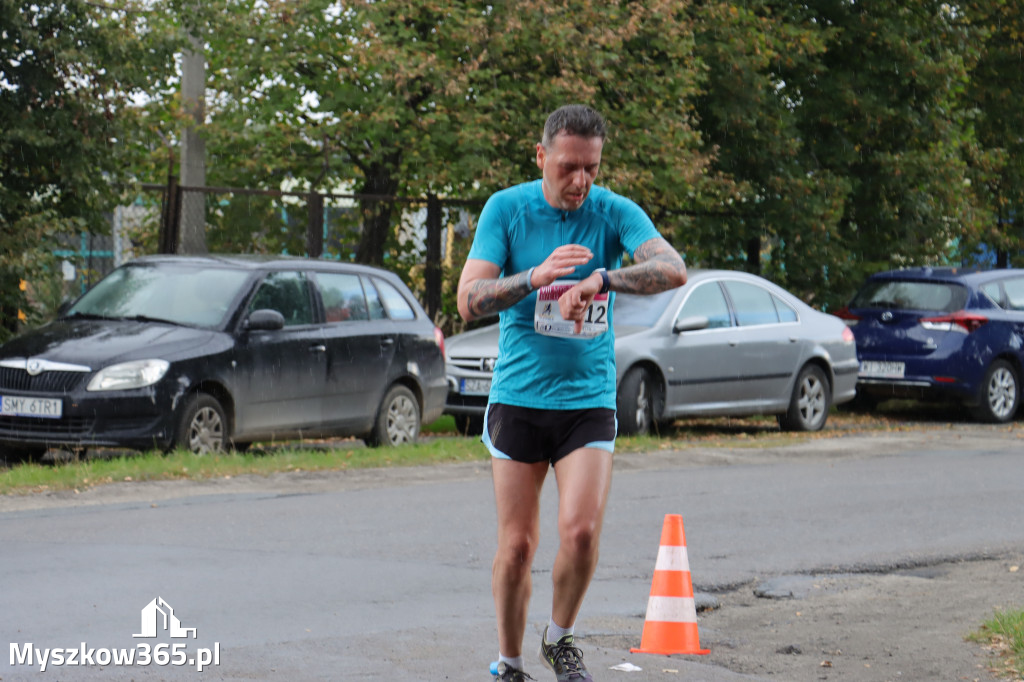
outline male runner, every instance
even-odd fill
[[[498,546],[493,564],[492,587],[498,622],[499,658],[496,680],[511,682],[534,679],[524,672],[522,649],[531,589],[531,565],[539,538],[541,488],[549,466],[554,469],[558,492],[559,549],[553,567],[552,615],[541,640],[541,660],[555,672],[558,682],[592,680],[574,643],[574,624],[597,563],[600,532],[610,486],[616,425],[616,377],[610,291],[649,294],[684,285],[687,271],[679,254],[661,237],[644,211],[635,203],[593,183],[599,169],[606,132],[603,117],[585,105],[567,105],[549,115],[535,157],[543,178],[494,193],[483,209],[458,288],[458,310],[467,321],[500,312],[500,341],[482,438],[491,453],[498,526]],[[620,269],[623,251],[629,252],[636,264]]]

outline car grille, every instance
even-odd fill
[[[488,372],[493,370],[494,362],[494,358],[468,357],[450,357],[449,362],[453,367],[457,367],[461,369],[472,371],[486,371]]]
[[[13,437],[31,435],[42,435],[57,438],[77,437],[84,436],[92,432],[94,428],[95,419],[90,417],[76,417],[56,419],[44,419],[28,417],[0,417],[0,437]]]
[[[66,394],[72,391],[75,387],[88,374],[80,372],[58,371],[46,371],[34,376],[22,369],[17,369],[6,367],[0,367],[0,391],[20,391],[38,393],[55,393]]]

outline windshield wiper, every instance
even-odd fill
[[[181,326],[181,323],[173,320],[162,318],[152,317],[144,315],[137,315],[123,318],[124,319],[141,322],[149,322],[169,324],[177,326]]]
[[[85,319],[96,320],[116,320],[121,318],[110,316],[91,313],[85,313],[76,311],[68,313],[63,316],[65,318]]]

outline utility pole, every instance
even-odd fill
[[[183,131],[181,148],[180,183],[181,187],[204,187],[206,183],[205,156],[205,143],[201,133],[205,120],[205,85],[206,73],[203,41],[194,32],[189,35],[190,49],[182,53],[182,105],[190,120]],[[189,254],[206,253],[205,193],[191,192],[186,190],[181,194],[179,252]]]

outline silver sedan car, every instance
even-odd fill
[[[774,414],[784,430],[815,431],[824,427],[830,407],[854,399],[858,369],[854,337],[845,323],[837,317],[813,309],[782,288],[761,277],[738,271],[691,270],[686,286],[649,297],[616,293],[613,314],[617,371],[617,416],[620,435],[651,433],[656,425],[687,417]],[[460,431],[471,434],[481,433],[492,373],[498,353],[498,324],[451,336],[445,344],[449,392],[444,412],[453,415]]]

